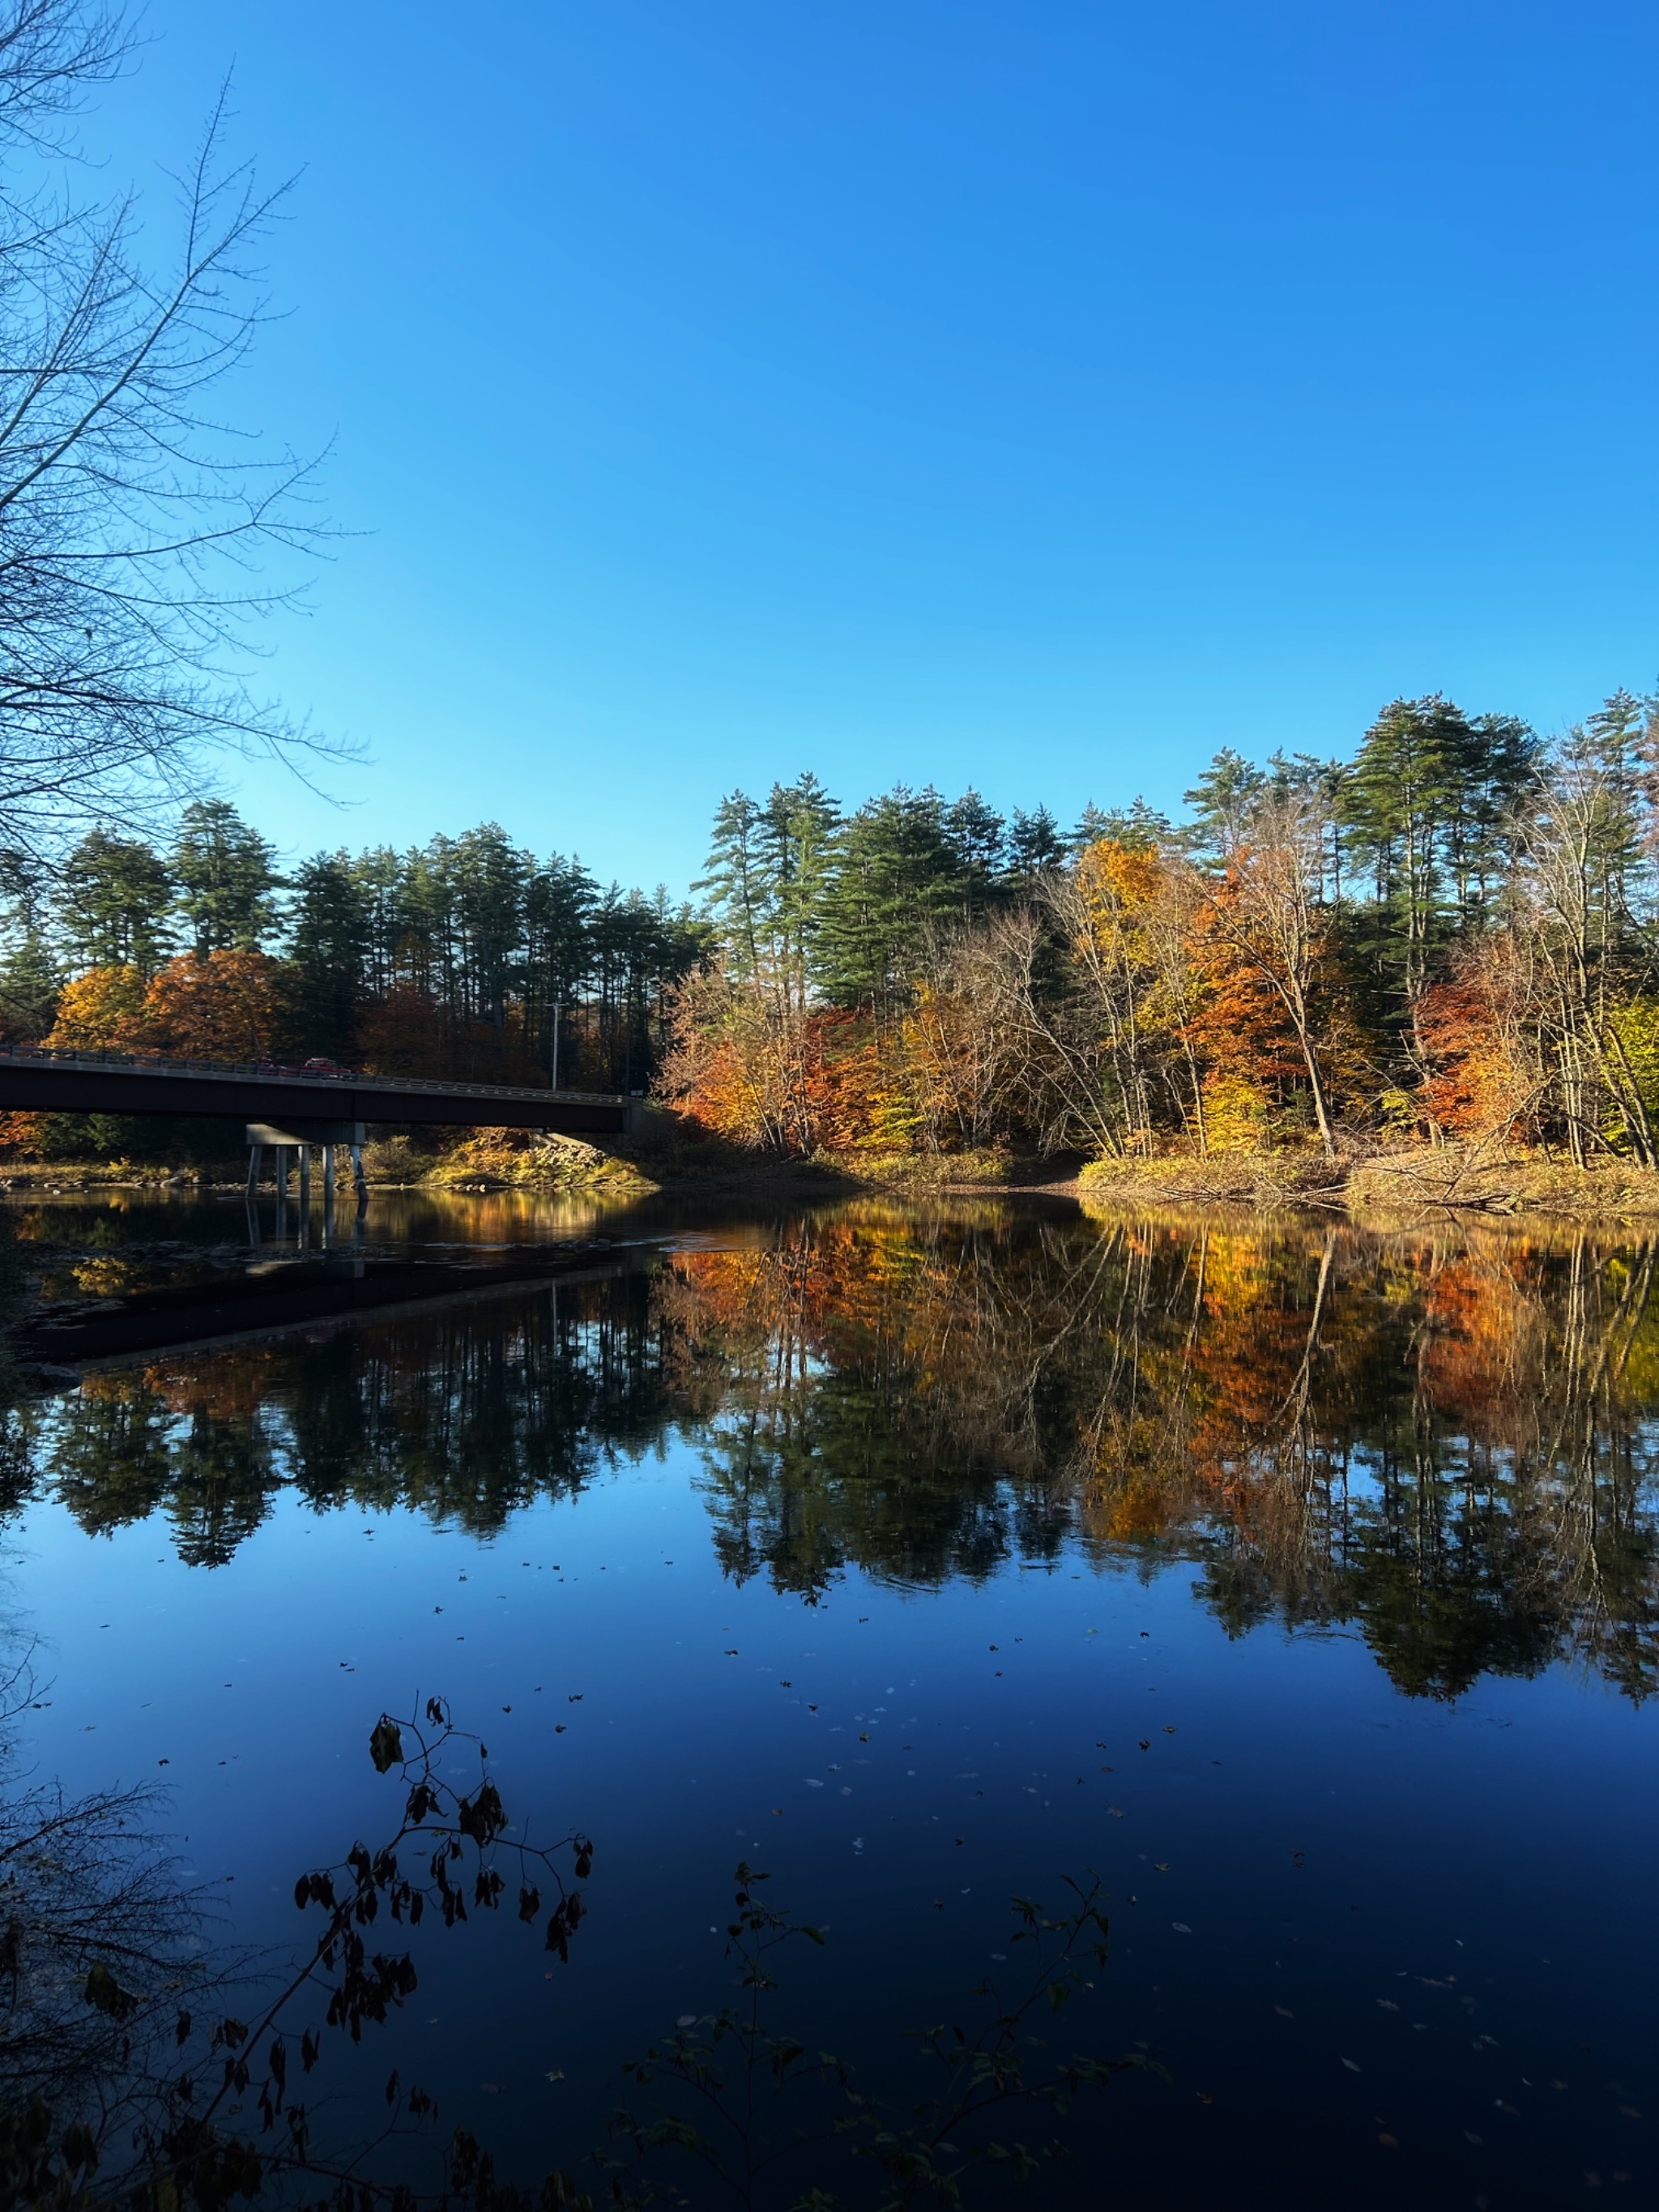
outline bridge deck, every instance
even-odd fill
[[[0,1111],[179,1116],[291,1124],[310,1121],[527,1127],[586,1136],[623,1133],[642,1102],[616,1095],[369,1075],[346,1070],[301,1070],[266,1063],[224,1063],[157,1056],[0,1045]]]

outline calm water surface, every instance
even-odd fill
[[[1059,1203],[908,1209],[864,1201],[793,1215],[556,1212],[531,1200],[376,1199],[366,1249],[487,1249],[545,1237],[611,1237],[585,1278],[96,1372],[12,1417],[5,1601],[50,1686],[28,1720],[27,1763],[74,1790],[161,1778],[186,1858],[228,1901],[228,1937],[292,1947],[295,1875],[395,1826],[397,1799],[366,1756],[374,1720],[439,1693],[481,1735],[513,1816],[596,1839],[587,1919],[564,1967],[507,1915],[418,1936],[419,1989],[360,2057],[327,2060],[340,2126],[396,2064],[524,2179],[580,2160],[625,2091],[621,2062],[732,1994],[723,1936],[737,1861],[767,1868],[777,1900],[828,1931],[783,1977],[775,2022],[902,2091],[908,2030],[957,2015],[967,1989],[1008,1972],[1010,1896],[1059,1903],[1066,1875],[1104,1877],[1113,1949],[1097,1991],[1054,2032],[1064,2051],[1152,2051],[1166,2075],[1122,2078],[1068,2124],[1073,2161],[1037,2192],[1055,2207],[1553,2206],[1607,2191],[1653,2202],[1659,2112],[1653,1690],[1659,1680],[1659,1308],[1652,1248],[1559,1236],[1091,1219]],[[247,1264],[240,1206],[63,1198],[15,1206],[48,1291],[107,1295],[181,1271]]]

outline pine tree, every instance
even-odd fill
[[[1090,803],[1068,842],[1075,853],[1085,852],[1091,845],[1105,841],[1137,851],[1155,852],[1172,842],[1176,835],[1167,815],[1151,807],[1142,796],[1137,795],[1128,808],[1104,811]]]
[[[63,980],[43,930],[27,926],[15,935],[0,966],[0,1024],[7,1036],[37,1042],[52,1027]]]
[[[558,1087],[566,1087],[577,1037],[568,1017],[592,976],[592,921],[598,897],[597,884],[578,860],[555,854],[532,871],[525,887],[525,988],[527,1024],[538,1059]],[[558,1036],[558,1069],[554,1068],[554,1039]]]
[[[174,880],[163,860],[147,843],[94,830],[73,850],[64,865],[56,916],[57,933],[71,963],[78,969],[116,965],[133,967],[147,980],[170,951],[168,919],[174,896]]]
[[[781,866],[779,823],[769,822],[767,810],[738,789],[722,799],[717,809],[705,874],[692,884],[693,892],[707,895],[708,909],[726,948],[730,974],[738,981],[763,985],[768,978],[777,918]]]
[[[810,771],[788,786],[774,785],[757,835],[763,880],[769,887],[769,908],[765,916],[768,961],[775,988],[785,1012],[805,1012],[811,963],[823,896],[832,873],[840,817],[839,805]]]
[[[944,811],[945,837],[956,858],[963,885],[962,909],[964,920],[970,921],[988,910],[996,900],[1006,860],[1007,833],[1004,819],[971,787]]]
[[[515,849],[500,824],[486,823],[464,834],[447,848],[446,860],[457,946],[460,1006],[465,1015],[488,1022],[500,1037],[504,1036],[507,1000],[522,988],[525,894],[534,865],[530,856]]]
[[[194,952],[200,959],[220,949],[258,950],[276,925],[275,891],[279,888],[273,848],[224,800],[195,801],[183,811],[171,860],[177,907],[187,924]]]
[[[1007,874],[1013,884],[1029,895],[1044,872],[1059,866],[1066,857],[1066,842],[1051,811],[1044,805],[1030,813],[1015,809],[1007,836]]]
[[[355,1016],[371,933],[368,896],[345,852],[318,854],[301,866],[293,880],[295,896],[289,915],[289,955],[296,976],[295,1016],[300,1040],[307,1054],[349,1060],[355,1047]]]
[[[1221,748],[1195,785],[1182,794],[1195,819],[1188,837],[1196,853],[1224,859],[1243,840],[1250,815],[1268,785],[1265,773],[1231,748]]]
[[[830,999],[841,1005],[890,1015],[908,1001],[929,934],[958,911],[962,898],[962,866],[945,834],[944,811],[937,793],[898,787],[884,797],[867,803],[848,822],[838,847],[834,874],[824,892],[817,943],[816,976]]]
[[[1448,873],[1453,821],[1472,818],[1480,799],[1474,770],[1480,747],[1468,720],[1455,705],[1438,695],[1390,702],[1366,732],[1340,796],[1349,857],[1370,873],[1373,887],[1373,957],[1383,976],[1407,1005],[1414,1002],[1426,981],[1431,957],[1449,926]]]
[[[404,977],[401,962],[405,931],[404,872],[402,856],[388,846],[365,850],[347,863],[366,916],[367,940],[361,989],[371,997],[383,997]]]

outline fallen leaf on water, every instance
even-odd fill
[[[1187,1923],[1172,1923],[1171,1925],[1175,1931],[1185,1935],[1192,1933],[1192,1929]]]
[[[1295,2015],[1290,2009],[1276,2003],[1273,2008],[1275,2012],[1288,2019],[1292,2019]]]
[[[1380,2132],[1377,2138],[1380,2145],[1395,2150],[1399,2148],[1398,2139],[1389,2132]]]
[[[679,2028],[686,2028],[696,2025],[697,2015],[687,2014],[678,2017],[676,2024]]]

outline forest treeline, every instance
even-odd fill
[[[666,896],[601,887],[577,860],[524,852],[493,823],[406,852],[321,853],[284,874],[273,847],[225,800],[191,804],[167,848],[100,829],[87,835],[57,870],[12,861],[9,953],[0,973],[0,1017],[9,1036],[48,1043],[236,1059],[326,1057],[386,1073],[547,1083],[553,1079],[556,1027],[561,1086],[642,1091],[659,1061],[672,994],[708,946],[707,925]]]
[[[325,1056],[380,1072],[550,1082],[570,1087],[658,1091],[705,1128],[746,1147],[792,1154],[1079,1150],[1105,1156],[1497,1135],[1542,1145],[1580,1164],[1608,1151],[1659,1165],[1659,702],[1619,691],[1583,725],[1547,741],[1510,716],[1467,714],[1440,696],[1391,702],[1346,761],[1218,752],[1174,820],[1140,802],[1063,827],[1044,806],[1004,819],[972,790],[957,799],[900,787],[847,811],[813,775],[722,800],[692,904],[600,886],[578,860],[523,852],[495,824],[411,850],[320,854],[284,874],[270,846],[220,799],[189,806],[170,847],[94,830],[56,872],[12,863],[10,946],[0,978],[0,1018],[13,1037],[227,1058]]]
[[[1115,1155],[1316,1145],[1334,1156],[1346,1140],[1502,1135],[1543,1144],[1581,1163],[1607,1150],[1659,1163],[1659,706],[1621,690],[1583,725],[1547,742],[1511,716],[1468,714],[1440,696],[1391,702],[1346,762],[1278,754],[1259,765],[1223,749],[1171,819],[1139,802],[1111,814],[1091,808],[1069,834],[1044,810],[1004,823],[977,797],[896,791],[844,817],[812,779],[721,806],[705,890],[718,947],[678,991],[663,1086],[699,1119],[730,1136],[782,1150],[963,1151],[997,1146]]]

